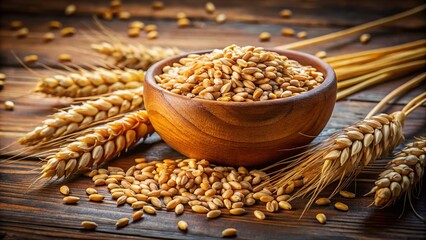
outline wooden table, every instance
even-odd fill
[[[67,183],[75,195],[83,198],[77,206],[64,205],[58,189],[61,183],[56,183],[39,188],[28,188],[37,175],[40,162],[36,159],[21,160],[6,164],[4,159],[10,156],[9,150],[20,149],[16,145],[6,150],[2,150],[0,166],[0,236],[5,239],[84,238],[91,239],[175,238],[186,239],[204,239],[220,237],[223,228],[232,227],[238,228],[238,238],[257,239],[314,238],[318,239],[341,238],[426,238],[426,225],[416,218],[409,207],[401,218],[402,204],[386,209],[368,207],[373,197],[361,197],[370,189],[377,174],[365,173],[359,177],[372,181],[359,181],[348,189],[357,192],[356,199],[343,199],[337,196],[333,201],[343,201],[351,207],[349,213],[338,212],[331,207],[314,207],[300,220],[300,215],[306,200],[292,202],[295,210],[269,214],[264,221],[255,219],[252,212],[256,209],[264,209],[263,204],[248,208],[249,214],[239,217],[232,217],[227,214],[216,220],[207,220],[204,215],[195,214],[187,210],[184,215],[177,217],[172,213],[160,211],[157,216],[145,216],[143,220],[118,230],[114,226],[116,219],[130,216],[132,211],[128,206],[117,208],[114,201],[108,197],[102,204],[88,202],[83,189],[93,185],[87,177],[76,177]],[[398,1],[394,0],[366,1],[278,1],[215,1],[217,12],[227,14],[227,22],[222,25],[215,24],[213,15],[209,15],[203,10],[204,1],[165,1],[165,10],[153,11],[150,7],[150,1],[135,1],[124,1],[122,8],[132,13],[132,19],[158,25],[160,34],[157,40],[147,40],[145,34],[129,41],[147,44],[174,46],[187,50],[218,48],[231,44],[271,47],[299,40],[279,35],[282,27],[291,27],[298,31],[306,31],[311,38],[400,12],[420,4],[424,1]],[[14,112],[0,108],[0,148],[10,144],[37,125],[56,108],[63,107],[70,103],[70,99],[48,97],[30,93],[37,81],[36,77],[19,65],[11,53],[13,51],[21,58],[30,54],[37,54],[41,62],[55,67],[58,54],[67,53],[72,54],[74,64],[97,64],[101,59],[95,58],[89,47],[90,43],[100,41],[102,37],[91,16],[100,8],[108,6],[109,1],[32,1],[16,0],[1,2],[1,33],[0,45],[1,71],[9,76],[3,89],[0,93],[0,101],[13,100],[16,106]],[[425,38],[425,19],[420,14],[370,32],[372,36],[371,42],[365,45],[358,42],[358,35],[302,49],[310,54],[325,49],[330,56],[398,44]],[[323,135],[329,134],[361,118],[384,96],[393,89],[417,74],[413,74],[361,92],[337,103],[333,116]],[[183,157],[156,137],[152,137],[148,141],[113,161],[111,165],[125,167],[131,166],[135,157],[143,157],[152,160]],[[404,131],[407,140],[426,135],[426,107],[421,107],[407,119]],[[51,20],[60,20],[66,26],[75,26],[79,32],[69,39],[58,36],[52,43],[42,43],[42,36],[48,30],[47,23]],[[9,22],[21,19],[30,30],[29,37],[17,40],[9,28]],[[113,20],[101,22],[113,31],[115,35],[126,39],[128,21]],[[398,110],[414,96],[426,89],[424,85],[414,91],[396,100],[384,110],[389,113]],[[176,28],[175,14],[182,10],[192,19],[194,26],[183,29]],[[424,187],[420,198],[413,201],[414,207],[421,215],[426,216],[426,200]],[[79,223],[84,220],[94,220],[99,226],[95,231],[82,231]],[[64,7],[74,2],[78,9],[74,16],[64,16]],[[181,233],[175,225],[181,219],[187,221],[190,226],[188,233]],[[258,34],[266,30],[272,34],[271,42],[259,42]],[[326,225],[319,224],[315,219],[315,215],[323,211],[329,219]],[[293,16],[287,19],[279,18],[279,11],[284,8],[293,9]],[[34,66],[34,70],[44,75],[53,74],[49,70]],[[100,192],[109,196],[105,188],[100,188]]]

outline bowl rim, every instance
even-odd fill
[[[286,98],[271,99],[263,101],[243,102],[236,102],[232,101],[228,102],[224,101],[211,100],[199,98],[192,98],[182,95],[174,93],[159,86],[156,82],[154,76],[155,76],[154,72],[163,65],[165,66],[167,62],[171,61],[173,63],[177,62],[178,59],[185,57],[191,54],[203,54],[212,52],[214,49],[200,50],[187,52],[161,60],[150,67],[145,74],[145,84],[148,84],[162,93],[172,97],[176,97],[182,99],[194,101],[199,103],[203,103],[226,106],[231,106],[240,107],[282,105],[282,104],[295,102],[310,98],[322,93],[329,88],[337,87],[336,75],[333,68],[328,63],[313,55],[304,52],[291,50],[284,50],[269,48],[264,48],[264,50],[278,53],[278,54],[286,56],[286,53],[290,53],[290,55],[297,55],[319,65],[325,69],[325,77],[323,82],[318,87],[299,95]]]

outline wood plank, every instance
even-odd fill
[[[373,2],[367,1],[304,1],[292,0],[284,2],[277,0],[270,1],[260,4],[249,4],[243,3],[243,8],[240,1],[236,0],[222,1],[215,2],[217,11],[212,15],[207,14],[204,9],[204,2],[195,3],[189,0],[181,1],[164,1],[166,9],[157,11],[152,10],[150,0],[125,1],[121,9],[129,12],[135,17],[161,18],[164,19],[175,19],[178,12],[185,12],[190,18],[199,19],[214,19],[215,13],[225,13],[230,21],[238,21],[250,23],[276,23],[283,24],[287,23],[299,25],[324,26],[351,26],[359,24],[379,18],[398,13],[423,4],[422,0],[403,2],[395,0],[387,1],[382,0]],[[82,0],[53,2],[49,4],[45,4],[42,2],[35,2],[29,3],[24,0],[19,0],[11,2],[4,2],[0,11],[1,13],[26,14],[30,15],[42,13],[52,16],[58,17],[63,15],[64,10],[67,5],[72,3],[76,5],[78,9],[75,16],[83,16],[92,15],[101,11],[105,11],[109,6],[108,2],[98,0],[89,2]],[[392,24],[391,26],[396,26],[406,28],[417,28],[425,23],[420,16],[416,16],[406,21]],[[287,7],[293,11],[293,17],[285,19],[279,17],[279,12]],[[24,4],[26,8],[21,8]]]
[[[155,216],[145,215],[143,220],[118,230],[114,225],[116,220],[122,217],[130,217],[133,211],[129,206],[117,207],[105,187],[96,187],[107,197],[103,203],[90,203],[84,189],[93,185],[89,178],[78,176],[67,181],[29,187],[37,176],[41,164],[39,159],[29,159],[10,162],[4,159],[12,154],[7,151],[21,149],[18,145],[6,150],[2,148],[16,140],[37,125],[56,109],[69,105],[71,100],[67,98],[46,97],[40,94],[30,94],[38,79],[21,67],[11,53],[11,49],[20,57],[31,54],[38,54],[42,63],[59,68],[56,59],[60,53],[70,53],[74,58],[74,64],[103,64],[103,58],[89,50],[90,43],[105,39],[93,22],[92,15],[97,10],[108,6],[109,1],[100,0],[35,1],[16,0],[0,2],[0,71],[9,75],[5,87],[0,93],[0,103],[6,100],[13,100],[16,105],[15,111],[6,111],[0,106],[0,239],[111,239],[162,238],[185,239],[211,239],[221,237],[221,231],[227,227],[234,227],[239,230],[237,239],[280,239],[284,237],[294,239],[316,239],[403,238],[426,239],[426,231],[423,224],[408,207],[402,218],[398,218],[404,206],[400,203],[390,208],[380,209],[368,206],[373,200],[372,196],[362,197],[371,188],[379,169],[388,159],[378,160],[361,174],[357,182],[348,189],[357,193],[356,199],[346,199],[336,196],[332,201],[342,201],[349,205],[350,211],[346,213],[338,212],[331,206],[323,207],[314,206],[303,218],[299,218],[307,199],[303,199],[292,202],[295,211],[283,211],[273,214],[268,213],[264,221],[255,219],[252,212],[257,209],[265,210],[261,203],[247,209],[249,214],[239,217],[231,216],[226,209],[221,219],[207,220],[204,215],[194,214],[187,208],[184,215],[178,217],[172,212],[161,211]],[[122,9],[133,13],[132,19],[159,26],[159,39],[152,41],[146,40],[145,33],[137,39],[129,39],[126,35],[128,21],[101,21],[113,31],[113,35],[129,42],[150,45],[175,46],[187,51],[202,49],[220,48],[230,44],[255,45],[271,48],[278,45],[294,42],[299,39],[280,36],[281,27],[291,27],[298,31],[307,31],[310,37],[318,36],[400,12],[424,3],[420,0],[410,1],[385,0],[369,1],[321,1],[273,0],[256,3],[235,0],[215,1],[218,13],[226,13],[228,20],[223,26],[214,23],[212,15],[206,14],[203,8],[204,3],[187,0],[177,1],[165,1],[166,9],[159,11],[153,11],[148,0],[124,0]],[[310,54],[325,49],[330,56],[394,45],[426,38],[424,15],[419,14],[405,20],[371,31],[373,38],[367,45],[358,42],[358,35],[302,49]],[[365,90],[337,103],[332,118],[321,135],[314,142],[319,142],[336,131],[364,117],[372,107],[390,91],[417,74],[413,73],[394,81]],[[184,157],[160,140],[159,135],[155,135],[113,161],[111,165],[127,168],[134,164],[134,157],[146,157],[149,161],[167,158],[175,159]],[[422,106],[411,114],[405,123],[404,132],[407,141],[411,141],[414,137],[426,135],[426,107]],[[75,36],[68,38],[57,37],[53,42],[46,44],[42,42],[42,35],[48,31],[47,24],[50,20],[60,20],[66,26],[75,26],[79,32]],[[405,96],[399,98],[383,110],[388,113],[399,110],[412,98],[425,90],[426,86],[422,85]],[[8,26],[11,20],[23,20],[30,30],[29,38],[17,40]],[[62,204],[62,197],[58,190],[64,182],[70,187],[74,195],[81,197],[81,202],[72,206]],[[178,11],[186,12],[195,25],[185,29],[177,29],[175,16]],[[420,198],[413,201],[414,207],[421,215],[426,216],[426,185],[422,186]],[[79,223],[84,220],[92,220],[100,224],[96,231],[83,231]],[[74,3],[78,6],[77,15],[70,17],[64,16],[63,11],[66,5]],[[180,232],[175,225],[181,218],[189,223],[191,229],[186,233]],[[293,9],[293,16],[288,19],[278,18],[278,12],[284,8]],[[263,31],[268,31],[273,35],[270,42],[259,42],[258,34]],[[315,215],[323,211],[329,219],[326,225],[316,223]],[[44,76],[53,72],[32,63],[31,67]],[[333,185],[324,191],[324,197],[332,191]]]

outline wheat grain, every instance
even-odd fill
[[[125,67],[135,69],[142,69],[146,70],[150,66],[156,62],[161,60],[165,58],[172,57],[183,52],[177,48],[155,46],[151,47],[147,47],[140,44],[136,45],[128,44],[117,43],[101,42],[103,43],[95,44],[91,45],[92,49],[113,59],[114,61],[114,65],[123,68]],[[149,25],[144,28],[153,31]]]
[[[349,207],[345,204],[341,202],[336,202],[334,206],[337,210],[343,211],[345,212],[349,210]]]
[[[274,52],[266,51],[262,48],[258,47],[250,46],[241,47],[236,45],[231,45],[222,49],[216,49],[209,53],[200,55],[196,54],[191,54],[180,59],[178,63],[174,63],[173,66],[166,66],[162,69],[162,73],[154,77],[159,86],[173,93],[183,95],[192,98],[200,98],[210,100],[244,102],[259,101],[296,96],[304,93],[319,86],[324,80],[323,74],[310,66],[304,66],[297,62],[279,54]]]
[[[16,20],[11,22],[10,23],[10,28],[13,30],[19,29],[23,27],[24,27],[24,25],[22,21]]]
[[[123,70],[117,69],[96,68],[92,71],[81,69],[77,72],[73,72],[65,75],[55,75],[51,77],[47,77],[41,78],[34,91],[44,93],[50,95],[62,97],[84,97],[103,94],[123,89],[132,89],[141,87],[143,84],[145,75],[144,71],[128,69]]]
[[[4,104],[5,109],[11,111],[13,111],[15,106],[14,102],[12,101],[5,101]]]
[[[396,112],[392,114],[381,114],[367,118],[352,125],[337,133],[299,157],[291,165],[279,171],[290,170],[284,174],[278,174],[274,181],[276,188],[286,186],[294,180],[303,179],[304,185],[294,194],[290,200],[300,197],[310,192],[313,193],[310,200],[306,206],[305,211],[309,208],[313,201],[324,188],[335,181],[340,181],[335,190],[330,196],[334,196],[337,192],[345,187],[365,166],[379,157],[387,154],[392,151],[400,142],[403,139],[402,130],[403,123],[406,116],[404,112]]]
[[[327,219],[326,220],[326,215],[322,213],[318,213],[316,216],[317,221],[322,224],[325,224]]]
[[[90,221],[83,221],[82,220],[81,225],[84,229],[92,230],[96,228],[97,228],[98,225],[94,222]]]
[[[64,185],[60,187],[60,193],[66,196],[70,194],[70,190],[68,186]]]
[[[374,205],[380,207],[388,207],[398,201],[402,196],[407,196],[411,202],[411,197],[415,188],[419,183],[423,176],[426,163],[425,157],[426,155],[426,137],[419,137],[412,142],[407,144],[400,152],[396,153],[393,159],[388,164],[388,168],[379,175],[379,179],[375,182],[375,186],[369,193],[375,193]]]
[[[129,218],[122,218],[118,220],[117,221],[115,225],[116,225],[116,228],[121,228],[127,225],[128,225],[129,221]]]
[[[180,220],[177,225],[179,229],[179,230],[183,231],[187,231],[188,227],[188,223],[182,220]]]
[[[94,128],[87,131],[87,133],[76,139],[76,140],[61,148],[53,155],[47,158],[47,162],[42,167],[40,179],[47,178],[51,178],[55,176],[59,179],[63,177],[67,178],[76,172],[98,167],[107,161],[118,155],[124,150],[126,150],[141,139],[145,138],[150,135],[153,131],[148,119],[146,111],[140,110],[141,111],[132,112],[117,120]],[[104,185],[106,180],[102,179]]]
[[[237,230],[234,228],[228,228],[222,231],[222,237],[232,237],[236,235],[237,235]]]
[[[46,142],[87,128],[114,116],[137,110],[143,107],[143,87],[132,90],[119,90],[114,92],[107,96],[99,97],[98,99],[84,102],[79,105],[73,105],[66,110],[62,110],[56,113],[50,118],[43,121],[42,124],[18,140],[19,143],[23,145],[41,145]]]

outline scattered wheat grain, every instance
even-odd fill
[[[82,220],[81,225],[84,229],[91,230],[96,229],[98,225],[94,222],[90,221],[83,221]]]
[[[13,111],[14,109],[14,107],[15,105],[13,101],[8,101],[10,100],[4,102],[4,106],[6,110]]]
[[[322,224],[325,224],[327,219],[326,220],[326,215],[322,213],[318,213],[316,216],[317,221]]]
[[[129,218],[122,218],[118,220],[117,219],[116,225],[115,223],[116,228],[121,228],[127,226],[129,222]]]
[[[288,9],[284,9],[280,11],[280,16],[284,18],[288,18],[292,16],[292,11]]]
[[[70,190],[68,186],[64,185],[62,185],[59,190],[61,194],[65,195],[69,195],[70,194]]]
[[[63,202],[66,204],[73,204],[77,203],[80,199],[79,197],[71,196],[67,196],[63,198]]]
[[[336,209],[341,211],[345,211],[345,212],[349,210],[349,207],[345,204],[341,202],[336,202],[334,206]]]
[[[65,9],[65,15],[69,16],[74,14],[75,13],[77,9],[76,5],[72,4],[68,5]]]
[[[228,228],[222,231],[222,237],[233,237],[237,235],[237,230],[234,228]]]

